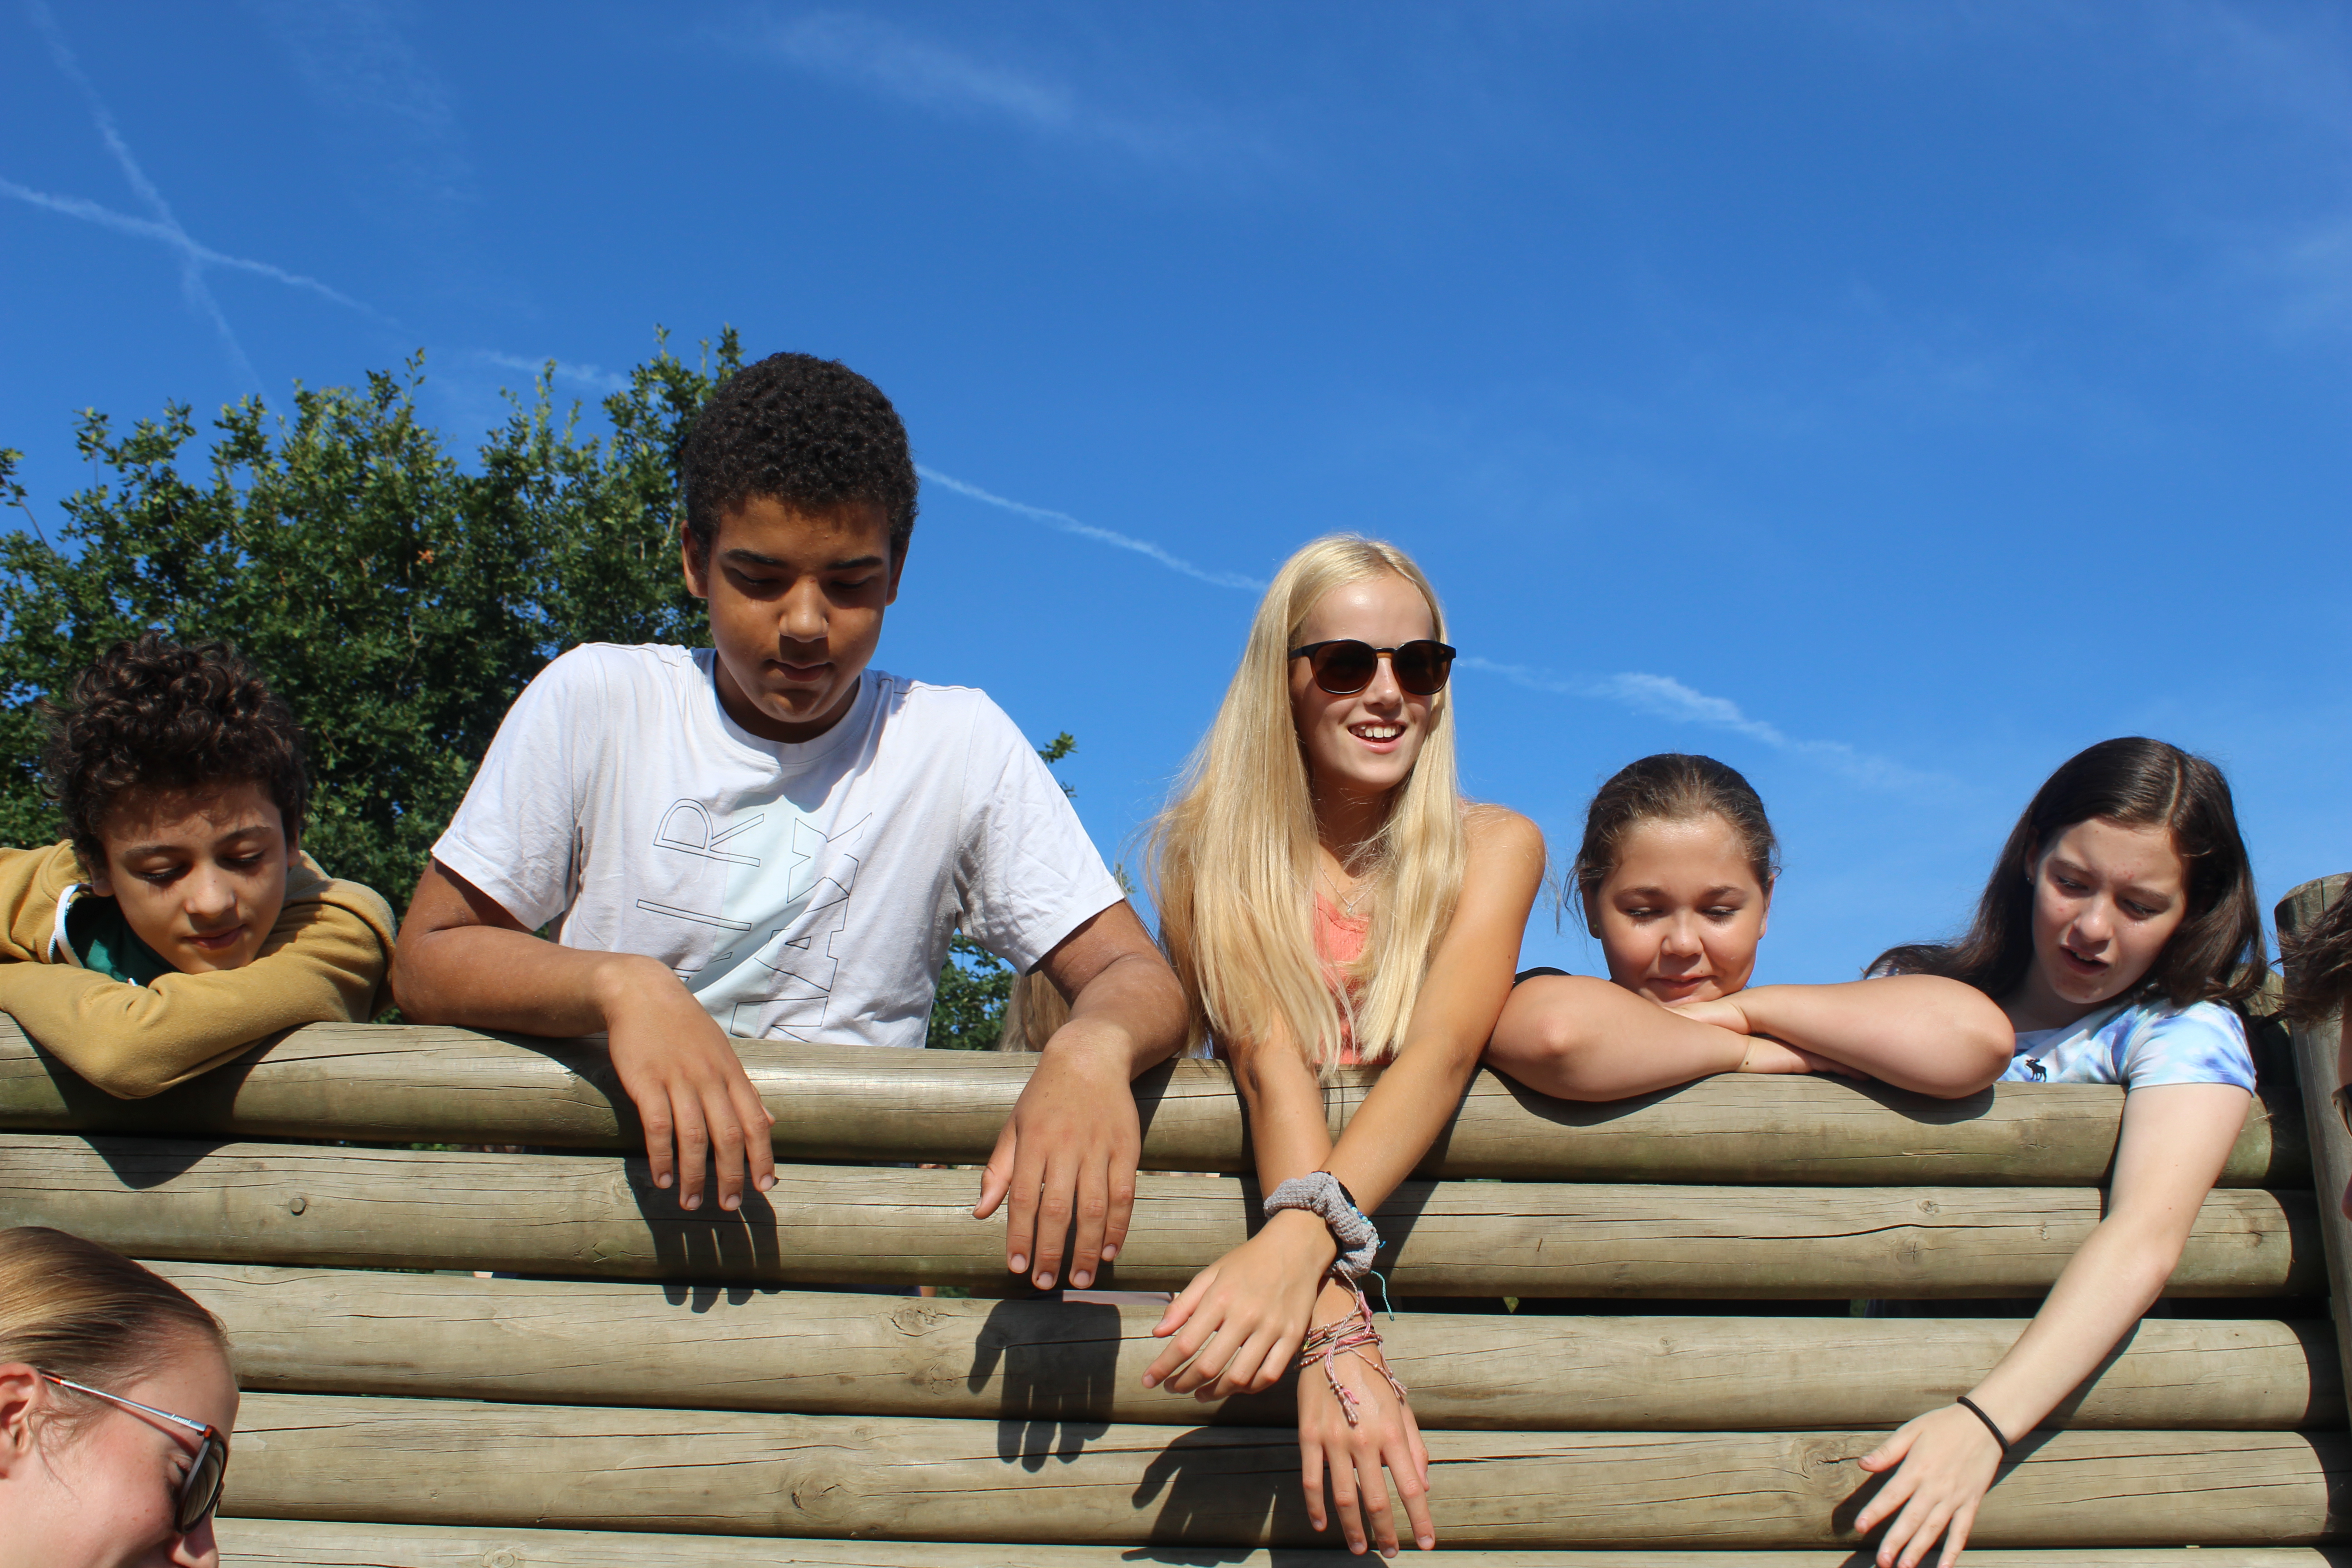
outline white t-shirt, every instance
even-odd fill
[[[656,956],[674,970],[730,1035],[920,1047],[938,973],[956,928],[1024,973],[1084,921],[1124,897],[1048,770],[1006,715],[982,690],[908,681],[868,668],[850,712],[818,739],[796,745],[765,741],[735,725],[719,703],[710,649],[594,644],[573,648],[547,666],[511,707],[434,857],[532,929],[553,922],[562,945]]]
[[[2127,1089],[2184,1083],[2228,1083],[2253,1092],[2257,1082],[2243,1021],[2232,1010],[2203,1001],[2180,1009],[2160,1001],[2122,1005],[2093,1013],[2065,1027],[2017,1033],[2014,1058],[2002,1081],[2120,1083]]]

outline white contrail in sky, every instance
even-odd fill
[[[1090,524],[1064,512],[1010,500],[919,464],[917,470],[924,479],[963,496],[1038,521],[1058,531],[1140,554],[1170,569],[1212,585],[1248,592],[1263,592],[1268,584],[1242,574],[1202,568],[1177,556],[1159,545]]]
[[[1783,752],[1808,758],[1858,784],[1873,787],[1909,790],[1946,787],[1952,781],[1867,753],[1842,742],[1798,740],[1769,721],[1748,716],[1733,700],[1703,693],[1669,676],[1630,671],[1593,679],[1564,679],[1524,666],[1507,665],[1472,656],[1458,659],[1460,666],[1496,676],[1532,690],[1612,702],[1676,721],[1696,723],[1745,736]]]

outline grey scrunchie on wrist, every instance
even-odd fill
[[[1325,1221],[1340,1250],[1333,1271],[1353,1282],[1370,1271],[1381,1241],[1371,1221],[1357,1208],[1336,1176],[1321,1170],[1283,1182],[1264,1200],[1264,1213],[1270,1217],[1280,1210],[1294,1209],[1313,1213]]]

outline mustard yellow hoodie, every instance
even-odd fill
[[[269,1034],[314,1021],[365,1021],[390,1005],[389,973],[395,936],[392,912],[380,895],[360,884],[329,879],[305,854],[289,866],[287,901],[254,961],[239,969],[201,973],[170,973],[143,986],[86,969],[63,937],[63,910],[84,879],[70,842],[38,850],[0,849],[0,1005],[30,1037],[97,1087],[123,1100],[149,1097],[215,1068]]]

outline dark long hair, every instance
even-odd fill
[[[2132,996],[2161,996],[2177,1007],[2208,1000],[2242,1009],[2268,975],[2252,867],[2237,826],[2229,784],[2215,764],[2160,741],[2128,736],[2099,742],[2065,762],[2038,791],[2001,850],[1969,930],[1954,943],[1898,945],[1879,956],[1869,973],[1927,973],[1959,979],[1999,1000],[2021,985],[2032,962],[2033,862],[2056,838],[2079,823],[2098,818],[2125,827],[2164,826],[2187,867],[2185,916]]]
[[[1718,815],[1731,826],[1760,887],[1769,893],[1777,872],[1777,841],[1759,796],[1739,772],[1708,756],[1663,752],[1640,759],[1620,770],[1601,786],[1588,807],[1585,833],[1569,873],[1577,910],[1588,931],[1593,930],[1592,910],[1601,888],[1617,866],[1625,835],[1644,821],[1684,822]]]
[[[2346,890],[2307,928],[2292,935],[2282,932],[2280,942],[2286,981],[2281,1011],[2291,1023],[2315,1024],[2335,1014],[2352,993],[2352,889]]]

